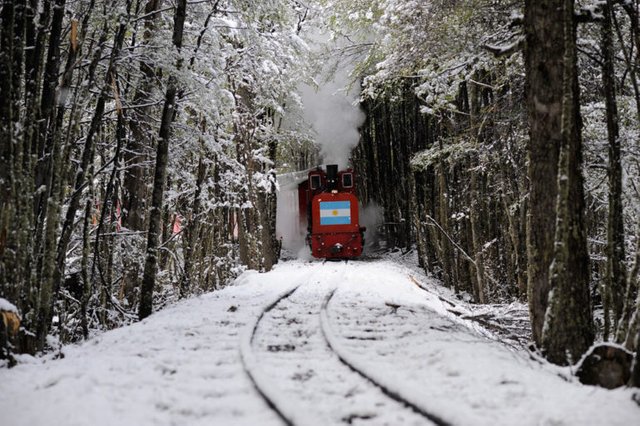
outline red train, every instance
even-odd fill
[[[314,169],[308,173],[308,179],[298,185],[298,193],[300,221],[307,226],[307,242],[311,249],[312,255],[317,258],[334,259],[347,259],[361,256],[363,249],[365,228],[359,225],[359,207],[356,192],[354,171],[350,168],[339,172],[337,165],[328,165],[325,171],[320,168]]]

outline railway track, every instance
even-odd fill
[[[385,395],[402,404],[409,407],[417,413],[439,426],[450,426],[451,424],[424,407],[419,402],[413,401],[412,395],[404,395],[396,389],[383,381],[366,372],[367,369],[359,364],[339,342],[334,333],[329,319],[328,310],[328,306],[335,293],[335,288],[324,299],[320,316],[322,330],[328,344],[346,366],[379,388]]]
[[[371,377],[350,358],[333,333],[328,313],[328,306],[340,281],[344,279],[343,265],[336,265],[328,275],[326,267],[321,269],[322,283],[312,277],[304,282],[292,287],[263,309],[254,323],[246,330],[241,343],[241,354],[245,370],[260,394],[286,424],[299,426],[336,424],[443,425],[449,424],[415,402]]]

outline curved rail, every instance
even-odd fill
[[[332,331],[328,315],[328,305],[337,289],[333,289],[325,298],[322,304],[320,315],[321,325],[322,332],[328,345],[331,349],[338,357],[342,363],[352,370],[377,387],[386,395],[392,399],[410,408],[417,413],[423,416],[439,426],[451,426],[451,423],[444,420],[439,416],[426,409],[416,402],[410,400],[413,398],[405,397],[380,380],[372,377],[366,373],[362,367],[348,357],[347,353],[341,347]]]
[[[257,329],[261,319],[279,303],[293,294],[302,284],[299,284],[279,295],[274,301],[264,307],[256,319],[254,323],[247,327],[241,339],[240,348],[240,355],[244,369],[257,391],[269,405],[288,426],[301,425],[306,423],[305,414],[291,407],[291,404],[287,404],[279,395],[270,388],[271,382],[264,373],[260,370],[258,361],[252,350],[252,343]]]

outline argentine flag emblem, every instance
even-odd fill
[[[320,225],[336,225],[351,224],[351,214],[350,201],[332,201],[330,202],[320,202]]]

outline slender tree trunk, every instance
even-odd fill
[[[640,387],[640,333],[640,329],[636,334],[636,346],[635,361],[633,365],[632,375],[630,383],[631,386]]]
[[[91,280],[89,270],[89,260],[91,247],[90,236],[90,220],[92,208],[92,201],[91,197],[88,197],[85,206],[85,211],[83,223],[82,258],[81,263],[82,291],[80,303],[81,318],[80,318],[83,336],[87,340],[89,333],[89,326],[87,313],[89,301],[91,294]]]
[[[449,219],[449,195],[447,185],[446,170],[444,161],[440,160],[435,168],[435,172],[438,182],[438,220],[444,231],[450,234]],[[453,260],[453,252],[451,244],[448,238],[440,233],[439,240],[442,254],[441,255],[444,280],[446,287],[453,288],[459,284],[453,280],[453,269],[451,264]]]
[[[269,158],[273,164],[268,172],[269,179],[271,180],[269,190],[263,190],[258,194],[259,200],[259,205],[264,206],[259,209],[261,221],[262,233],[262,256],[265,260],[263,266],[265,271],[270,271],[278,261],[280,252],[280,243],[276,238],[276,210],[277,202],[276,179],[275,170],[277,158],[277,141],[273,140],[268,143],[269,149]]]
[[[640,330],[640,292],[638,274],[640,267],[640,238],[636,248],[633,265],[627,280],[622,317],[619,322],[617,333],[617,341],[624,341],[627,348],[633,350],[635,337]],[[633,36],[629,47],[625,46],[628,41],[625,36],[613,10],[609,15],[616,31],[632,86],[635,99],[637,123],[640,123],[640,85],[637,70],[640,63],[640,55],[638,51],[640,47],[640,28],[638,14],[638,1],[621,4],[629,16]],[[636,237],[640,236],[640,224],[639,222]],[[633,59],[634,44],[636,53],[635,64]],[[636,384],[640,384],[640,376]]]
[[[605,301],[605,316],[604,339],[608,340],[609,332],[616,330],[623,313],[624,295],[626,284],[624,227],[622,205],[622,175],[621,152],[618,130],[618,115],[617,111],[614,66],[612,23],[611,15],[612,11],[612,1],[608,0],[603,6],[604,20],[602,24],[602,33],[601,48],[603,56],[602,74],[605,97],[607,129],[609,148],[609,164],[608,168],[609,188],[607,235],[607,253],[606,286],[603,297]],[[609,310],[612,309],[614,323],[611,328]],[[627,321],[628,317],[622,320]]]
[[[33,187],[30,180],[31,172],[28,166],[30,158],[29,152],[25,151],[23,79],[24,61],[24,46],[27,23],[27,0],[17,0],[12,2],[4,2],[1,14],[2,26],[0,33],[0,88],[0,158],[2,166],[0,174],[0,252],[0,289],[3,295],[20,307],[25,308],[24,300],[29,293],[31,285],[32,247],[31,233],[33,217],[30,213],[31,192]],[[22,324],[30,327],[29,320]]]
[[[108,227],[110,231],[114,231],[111,225],[114,218],[114,212],[117,199],[115,195],[116,191],[116,179],[120,166],[121,151],[126,138],[126,119],[120,101],[121,97],[118,93],[118,88],[115,80],[112,80],[112,86],[116,103],[117,116],[116,133],[116,146],[112,161],[113,167],[105,190],[100,217],[95,232],[95,238],[93,250],[93,260],[90,274],[86,283],[85,281],[85,290],[89,290],[93,287],[95,287],[96,273],[99,275],[101,284],[99,290],[100,297],[102,301],[111,300],[111,279],[110,266],[113,249],[113,245],[101,242],[103,230],[105,226],[105,222],[108,220]],[[109,251],[107,258],[107,274],[104,273],[100,252],[103,247]],[[106,327],[106,321],[103,314],[101,317],[101,324]],[[103,312],[107,310],[104,301],[102,304]],[[82,315],[86,315],[86,310],[84,310]],[[111,241],[113,238],[109,236],[108,240]],[[87,334],[83,337],[87,338]]]
[[[198,241],[200,232],[201,200],[202,189],[207,173],[207,167],[201,154],[198,164],[198,168],[195,193],[193,198],[193,202],[190,214],[185,225],[184,246],[184,273],[181,281],[180,292],[181,297],[185,297],[192,288],[193,269],[194,263],[194,258],[199,251],[194,248],[200,245]]]
[[[153,192],[151,202],[147,248],[141,291],[141,297],[139,309],[139,318],[144,319],[152,313],[153,299],[153,292],[157,272],[159,243],[162,232],[162,206],[167,173],[169,140],[176,95],[177,91],[175,77],[171,76],[169,81],[166,93],[159,136],[160,136],[156,157]]]
[[[0,96],[0,164],[4,165],[0,169],[0,288],[2,294],[13,295],[16,288],[11,288],[8,283],[15,282],[13,267],[15,263],[13,245],[14,235],[11,226],[15,216],[15,195],[14,153],[15,149],[13,134],[13,101],[10,95]],[[0,15],[2,23],[0,30],[0,93],[10,94],[12,90],[12,70],[14,15],[14,0],[3,0]]]
[[[14,223],[18,237],[18,244],[17,248],[19,277],[20,292],[27,295],[32,284],[32,265],[33,259],[32,252],[33,240],[32,242],[33,216],[31,209],[31,198],[29,192],[33,187],[32,172],[28,167],[31,159],[29,151],[25,151],[25,127],[23,98],[24,56],[27,0],[17,0],[15,8],[14,38],[12,65],[13,69],[12,80],[12,95],[14,107],[12,118],[14,122],[14,133],[15,161],[14,170],[19,177],[16,181],[16,185],[19,215]]]
[[[149,122],[150,104],[153,98],[156,81],[156,69],[151,63],[151,58],[143,58],[140,63],[141,76],[132,101],[135,107],[130,116],[129,124],[132,134],[124,150],[124,160],[125,168],[123,186],[123,225],[127,230],[142,234],[145,230],[145,225],[147,209],[147,186],[144,181],[148,174],[148,167],[144,165],[148,156],[147,151],[153,147],[153,139]],[[137,302],[136,290],[139,282],[140,270],[139,254],[144,250],[144,239],[136,235],[128,241],[123,260],[125,268],[122,285],[122,293],[132,309]],[[156,24],[160,17],[159,11],[162,5],[162,0],[149,0],[144,9],[144,28],[141,46],[146,46],[150,43],[156,30]]]
[[[55,0],[53,8],[52,22],[45,68],[40,105],[37,116],[38,126],[34,144],[38,160],[35,173],[35,187],[39,188],[46,183],[47,171],[51,169],[51,165],[54,140],[49,135],[49,127],[55,122],[56,100],[56,90],[60,66],[60,47],[62,39],[62,24],[64,17],[66,0]],[[46,200],[46,194],[35,196],[35,204],[34,208],[36,216],[41,218],[46,215],[44,211]]]
[[[153,292],[157,273],[159,238],[162,232],[161,221],[164,191],[167,173],[169,141],[172,123],[174,116],[175,104],[177,89],[177,79],[175,75],[171,75],[168,82],[159,135],[159,141],[157,150],[153,191],[151,203],[147,249],[141,291],[141,298],[139,310],[139,318],[144,319],[152,313],[153,305]],[[182,47],[183,30],[186,13],[186,0],[179,0],[176,7],[174,19],[173,43],[179,54]],[[183,61],[178,58],[178,69]]]
[[[515,181],[515,176],[507,170],[508,165],[501,164],[502,184],[502,189],[501,200],[503,204],[504,213],[507,217],[508,233],[513,252],[512,254],[515,278],[516,278],[518,291],[518,297],[524,300],[527,291],[525,275],[523,272],[524,264],[526,264],[521,250],[522,244],[521,225],[519,222],[519,212],[524,209],[524,205],[520,205],[516,208],[519,192]],[[511,195],[512,190],[515,194]]]
[[[45,64],[46,39],[51,13],[51,1],[44,2],[37,23],[35,19],[35,11],[38,7],[38,0],[29,0],[33,11],[33,18],[28,22],[26,34],[25,81],[25,143],[25,151],[30,154],[28,167],[32,174],[32,187],[37,191],[36,183],[37,168],[42,166],[42,156],[37,150],[37,141],[41,120],[39,119],[41,102],[40,97],[42,82],[42,74]],[[42,267],[42,256],[44,219],[47,213],[38,211],[41,204],[46,207],[48,203],[42,200],[47,198],[47,194],[36,194],[32,202],[32,208],[35,216],[33,256],[38,259],[35,281],[40,282],[40,274]]]
[[[640,284],[638,277],[640,270],[640,222],[638,222],[636,232],[636,245],[633,265],[628,277],[627,288],[637,290],[636,299],[632,301],[627,301],[630,313],[630,318],[624,330],[621,326],[618,330],[619,335],[617,340],[624,341],[624,345],[628,350],[638,349],[640,346],[640,339],[636,339],[640,331],[640,291],[637,291]],[[640,386],[640,379],[635,383]]]
[[[470,192],[469,196],[470,212],[470,220],[475,267],[476,285],[475,292],[477,301],[483,304],[487,302],[486,295],[486,290],[484,259],[484,249],[482,241],[482,207],[480,182],[482,177],[478,175],[482,172],[473,159],[474,163],[470,169]],[[477,84],[472,83],[467,86],[468,97],[469,101],[470,124],[475,140],[475,145],[477,146],[481,137],[481,125],[479,121],[480,117],[481,107],[479,93],[479,88]],[[475,79],[480,80],[476,72]]]

